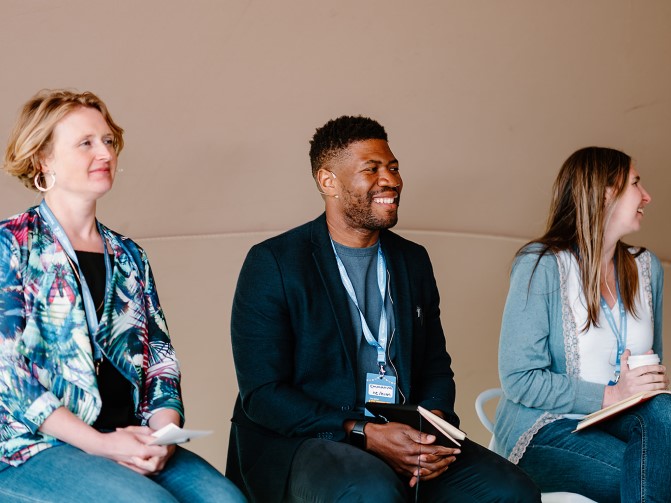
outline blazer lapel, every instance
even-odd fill
[[[132,265],[131,255],[113,233],[103,226],[103,231],[108,249],[113,255],[111,272],[113,288],[106,294],[104,310],[100,325],[95,337],[106,355],[122,373],[128,379],[134,384],[141,381],[140,370],[136,368],[134,355],[131,349],[132,343],[129,339],[129,330],[134,327],[123,325],[131,320],[146,316],[141,298],[141,292],[127,289],[129,278],[136,280]],[[124,312],[129,309],[137,309],[141,311],[135,315],[120,315],[119,312]],[[125,298],[120,304],[118,289],[122,289]],[[124,309],[119,309],[123,304],[128,304]]]
[[[390,243],[389,233],[382,231],[380,239],[390,278],[390,293],[394,308],[395,332],[392,343],[395,347],[395,362],[399,388],[405,396],[409,398],[410,388],[410,375],[411,369],[413,328],[412,323],[414,308],[411,295],[411,285],[408,268],[402,250]]]
[[[356,360],[358,337],[354,332],[348,304],[349,300],[343,285],[335,258],[330,238],[328,233],[324,213],[318,218],[313,221],[311,231],[311,241],[313,248],[313,258],[327,294],[339,334],[343,344],[347,358],[353,371],[356,369]]]

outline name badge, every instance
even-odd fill
[[[396,390],[397,384],[395,376],[382,376],[378,373],[367,373],[366,380],[366,386],[365,401],[367,402],[392,403],[390,404],[396,403]],[[366,409],[364,414],[371,417],[374,415]]]

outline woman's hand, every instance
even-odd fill
[[[99,446],[99,452],[90,452],[113,460],[126,467],[143,475],[152,475],[161,471],[174,451],[174,446],[147,445],[156,438],[152,436],[153,431],[150,427],[130,426],[123,428],[119,428],[113,432],[103,434],[103,439]]]
[[[628,366],[628,359],[630,355],[630,350],[626,349],[621,357],[621,367],[620,376],[617,384],[613,386],[606,386],[604,391],[603,408],[641,392],[646,391],[662,390],[668,388],[669,384],[669,380],[666,374],[666,368],[662,365],[650,365],[640,367],[630,370]]]
[[[167,409],[159,410],[150,420],[151,427],[130,426],[108,433],[100,433],[64,407],[60,407],[51,414],[40,427],[40,431],[55,437],[90,454],[107,458],[117,462],[143,475],[150,475],[160,472],[175,451],[175,446],[169,446],[147,445],[156,438],[151,435],[154,431],[174,419],[179,423],[179,415],[174,411]]]
[[[149,420],[150,434],[158,430],[171,423],[179,426],[181,422],[181,418],[178,412],[173,409],[157,409]],[[153,474],[162,471],[166,464],[172,456],[176,449],[176,445],[163,446],[166,451],[159,456],[141,462],[135,466],[149,471]],[[128,427],[129,430],[136,427]]]
[[[129,427],[117,429],[117,433],[122,432],[134,435],[136,439],[145,444],[150,442],[156,438],[151,435],[156,431],[171,423],[179,426],[181,417],[174,409],[159,409],[153,414],[149,420],[149,427],[129,426]],[[135,471],[144,475],[153,475],[158,473],[163,470],[166,464],[172,456],[176,449],[176,445],[167,445],[163,446],[148,446],[151,447],[161,447],[161,452],[148,457],[142,457],[134,456],[130,460],[118,461],[123,465]]]
[[[123,428],[118,428],[115,432],[106,434],[112,442],[119,442],[118,448],[125,447],[125,443],[139,442],[140,446],[136,454],[119,459],[115,458],[117,462],[143,475],[154,475],[162,471],[176,449],[176,445],[151,446],[147,444],[154,440],[153,433],[170,423],[180,425],[180,416],[174,409],[160,409],[155,412],[149,420],[150,426],[130,426]]]
[[[100,433],[64,407],[60,407],[50,414],[40,427],[40,431],[55,437],[62,441],[80,449],[87,453],[111,459],[145,475],[156,472],[157,468],[161,466],[160,461],[148,461],[154,458],[160,459],[169,457],[166,446],[156,446],[146,445],[154,439],[151,435],[153,429],[146,427],[133,427],[125,428],[109,433]]]

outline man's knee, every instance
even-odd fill
[[[541,502],[540,490],[529,476],[522,470],[511,463],[497,465],[497,470],[492,470],[488,471],[482,481],[488,486],[490,495],[496,495],[496,497],[486,501],[498,501],[508,503],[523,503]]]
[[[541,494],[539,489],[535,484],[530,477],[520,470],[516,473],[512,474],[510,478],[503,484],[498,485],[499,501],[507,503],[529,503],[541,501]]]
[[[289,498],[303,501],[354,502],[375,502],[382,501],[395,503],[405,502],[405,489],[401,480],[387,464],[378,458],[355,447],[342,443],[318,439],[309,439],[301,446],[293,460],[288,487]]]
[[[391,470],[383,471],[370,470],[372,471],[359,474],[354,476],[350,476],[348,480],[341,481],[341,490],[337,492],[333,501],[341,503],[348,503],[352,502],[363,503],[377,503],[382,501],[386,502],[401,503],[405,502],[405,489],[400,478],[395,475]]]
[[[468,491],[477,496],[478,501],[496,501],[510,503],[524,502],[531,503],[541,501],[540,490],[529,476],[519,467],[498,455],[477,444],[469,443],[463,447],[469,449],[468,454],[467,464],[461,466],[462,474],[462,484],[459,488]]]

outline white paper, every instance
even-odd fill
[[[193,430],[183,429],[172,423],[171,423],[151,434],[157,438],[147,445],[164,445],[179,444],[187,442],[193,439],[209,435],[213,431],[205,430]]]
[[[419,413],[437,429],[458,446],[462,446],[456,439],[463,440],[466,438],[466,434],[439,416],[421,406],[417,406]]]

